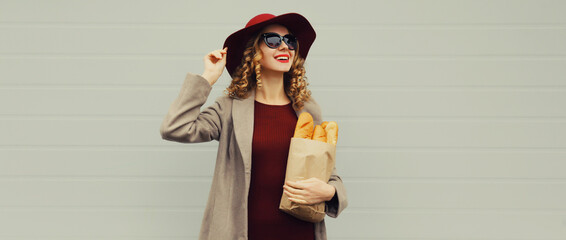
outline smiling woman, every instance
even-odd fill
[[[321,109],[311,96],[305,75],[304,62],[316,35],[314,30],[306,18],[295,13],[281,15],[261,14],[251,19],[244,28],[233,33],[226,39],[223,49],[214,50],[204,57],[204,72],[200,75],[188,74],[178,97],[171,106],[161,126],[161,136],[167,140],[189,143],[217,140],[219,144],[215,171],[207,205],[205,211],[199,239],[269,239],[322,240],[327,238],[324,221],[313,223],[300,220],[279,210],[279,204],[284,191],[292,196],[291,200],[300,204],[326,203],[326,215],[336,218],[347,205],[346,194],[342,181],[334,170],[328,182],[313,178],[295,182],[285,182],[286,165],[290,143],[300,113],[309,112],[317,125],[322,122]],[[219,78],[225,66],[232,78],[224,96],[218,98],[214,104],[201,111],[201,107],[206,101],[213,85]]]
[[[243,50],[242,63],[233,70],[228,67],[234,64],[229,61],[236,61],[236,58],[230,58],[230,52],[227,56],[228,60],[227,67],[233,78],[231,85],[226,89],[229,96],[233,97],[246,98],[249,94],[254,87],[256,92],[255,100],[263,103],[281,105],[293,101],[293,106],[296,110],[300,110],[305,102],[310,98],[310,91],[307,90],[307,79],[305,75],[304,60],[301,56],[306,54],[299,53],[299,44],[296,37],[289,32],[288,28],[280,24],[271,24],[264,27],[250,37]],[[225,45],[228,49],[239,48],[233,40],[238,33],[237,31],[227,39]],[[310,47],[312,42],[303,44]],[[308,52],[308,48],[304,47],[301,49]],[[266,83],[268,87],[262,88]],[[312,40],[314,40],[314,31]]]
[[[295,109],[300,110],[305,102],[310,98],[310,91],[307,90],[307,79],[304,75],[304,59],[300,57],[297,40],[289,31],[286,27],[278,24],[272,24],[262,29],[259,33],[252,37],[248,42],[244,51],[243,60],[250,59],[252,61],[243,62],[235,71],[231,85],[227,89],[228,96],[246,98],[254,87],[256,91],[255,100],[266,104],[279,105],[286,104],[292,101]]]

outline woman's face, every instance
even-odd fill
[[[288,72],[292,65],[295,54],[295,50],[289,50],[289,48],[283,40],[281,45],[274,49],[268,47],[264,41],[263,37],[260,37],[260,41],[259,43],[263,58],[259,61],[262,66],[262,70],[274,71],[279,72]],[[269,25],[260,33],[276,33],[282,36],[289,34],[289,32],[287,28],[281,25]]]

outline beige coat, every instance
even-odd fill
[[[219,97],[215,103],[201,111],[201,107],[206,101],[212,88],[206,80],[199,75],[188,73],[178,97],[172,104],[160,128],[161,136],[167,140],[186,143],[206,142],[214,140],[219,141],[215,170],[199,236],[199,240],[247,240],[247,204],[251,173],[251,158],[254,112],[254,91],[247,99],[233,99],[226,96]],[[336,189],[336,197],[326,203],[326,211],[328,216],[336,218],[347,205],[346,192],[341,179],[334,170],[329,181]],[[316,124],[320,124],[322,118],[320,108],[314,100],[307,101],[302,111],[297,112],[298,116],[303,110],[311,113]],[[326,231],[324,221],[315,224],[315,240],[326,240]]]

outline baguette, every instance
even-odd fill
[[[322,126],[320,125],[316,125],[314,129],[314,131],[312,139],[313,140],[324,142],[327,142],[326,132]]]
[[[312,115],[307,112],[304,112],[300,114],[298,119],[297,122],[294,134],[294,138],[299,138],[312,139],[313,133],[313,129],[314,125]]]
[[[325,130],[327,139],[327,143],[332,143],[330,144],[336,145],[337,144],[338,130],[338,126],[336,122],[333,121],[329,122],[325,128]]]

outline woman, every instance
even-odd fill
[[[199,239],[317,239],[327,239],[324,221],[317,223],[303,222],[277,209],[283,192],[294,202],[302,204],[312,204],[325,202],[327,215],[335,218],[347,205],[345,189],[341,180],[334,170],[328,183],[315,178],[294,182],[284,182],[286,163],[290,140],[293,134],[298,115],[305,111],[311,113],[316,124],[321,124],[321,109],[308,92],[303,63],[315,38],[314,29],[304,17],[295,13],[281,15],[261,14],[251,19],[244,28],[230,35],[224,43],[224,49],[212,51],[204,57],[204,71],[201,75],[187,74],[179,95],[170,108],[161,126],[161,136],[167,140],[189,143],[217,140],[219,144],[215,170],[201,229]],[[205,103],[213,85],[219,78],[225,66],[233,79],[226,91],[226,96],[219,97],[214,104],[201,111],[201,106]]]

